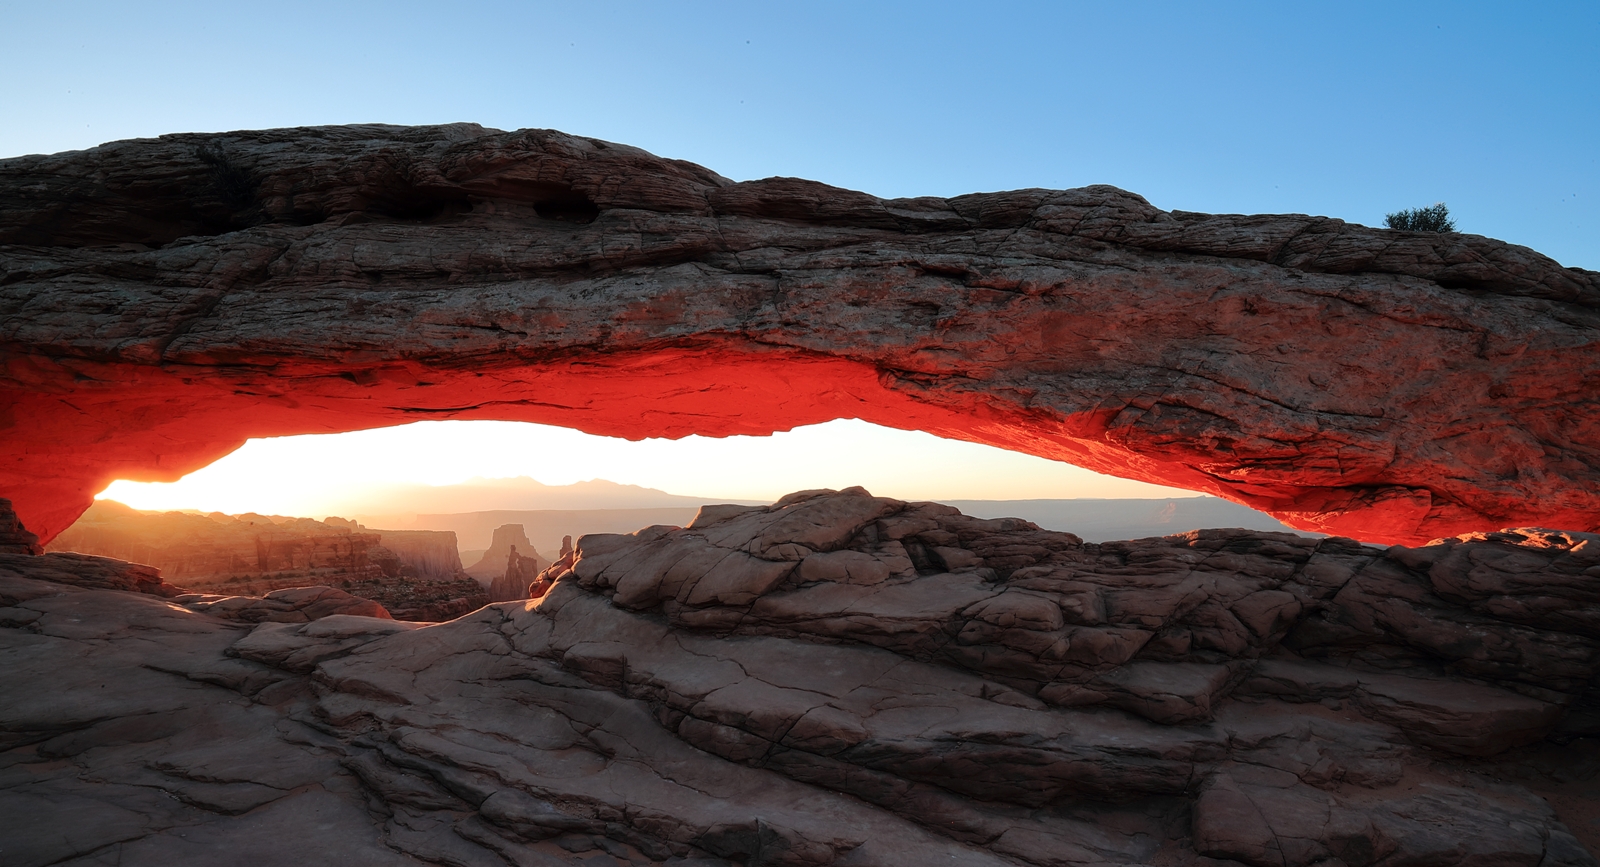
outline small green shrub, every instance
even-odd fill
[[[1455,231],[1455,223],[1449,216],[1448,208],[1442,201],[1429,207],[1399,211],[1386,215],[1385,224],[1389,229],[1446,233]]]

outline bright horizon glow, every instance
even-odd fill
[[[565,485],[597,478],[713,500],[773,500],[798,489],[860,485],[875,494],[909,500],[1146,497],[1194,496],[1193,492],[1106,476],[1071,465],[995,448],[887,428],[852,419],[807,426],[765,437],[624,440],[546,425],[491,421],[442,421],[336,434],[254,439],[233,453],[173,483],[114,482],[96,499],[111,499],[139,509],[251,512],[313,517],[381,511],[371,506],[366,491],[393,484],[451,485],[473,478],[531,477],[547,485]]]

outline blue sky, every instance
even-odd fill
[[[1567,265],[1600,268],[1600,2],[1502,3],[716,3],[300,2],[114,3],[8,0],[0,8],[0,157],[89,147],[110,140],[176,132],[360,122],[411,124],[470,121],[505,129],[544,127],[636,145],[659,154],[698,162],[734,179],[797,175],[885,196],[948,195],[1002,189],[1114,183],[1170,210],[1320,214],[1377,226],[1389,211],[1446,201],[1462,229],[1533,247]],[[880,444],[886,467],[899,451],[922,450],[881,493],[952,497],[1049,495],[1013,482],[1059,478],[992,455],[994,486],[927,490],[928,464],[978,461],[969,451],[942,458],[907,438],[903,448]],[[1086,475],[1051,483],[1061,496],[1148,496],[1163,493],[1146,485],[1110,489]],[[846,422],[823,431],[835,453],[875,438]],[[630,482],[612,462],[561,471]],[[737,474],[682,493],[733,493]],[[801,440],[772,438],[773,455],[793,461]],[[394,441],[400,454],[437,435],[417,426],[417,440]],[[168,489],[166,504],[198,495]]]

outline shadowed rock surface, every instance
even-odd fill
[[[14,865],[229,863],[248,848],[253,863],[516,865],[1140,865],[1589,867],[1599,814],[1594,677],[1600,656],[1600,536],[1530,530],[1468,536],[1418,548],[1374,549],[1345,540],[1230,530],[1094,545],[1017,520],[969,518],[936,503],[902,503],[855,490],[793,494],[771,507],[708,506],[689,528],[653,527],[628,536],[588,536],[546,572],[556,583],[541,601],[494,604],[453,622],[423,626],[348,614],[250,626],[137,593],[85,589],[29,576],[115,567],[95,558],[10,555],[0,565],[0,739],[0,849]]]
[[[364,428],[424,419],[479,418],[537,421],[627,437],[762,433],[845,416],[1000,446],[1124,476],[1208,492],[1269,512],[1295,527],[1403,544],[1506,526],[1600,527],[1600,276],[1476,235],[1381,231],[1322,217],[1213,215],[1162,211],[1132,193],[1105,186],[890,200],[788,177],[735,183],[701,167],[611,143],[537,130],[506,133],[454,124],[435,127],[358,126],[166,136],[71,153],[0,160],[0,488],[44,541],[63,530],[110,478],[173,479],[234,449],[247,437]]]

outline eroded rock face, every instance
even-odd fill
[[[308,519],[252,514],[233,516],[215,512],[208,515],[180,512],[145,512],[102,499],[91,506],[77,522],[50,541],[47,550],[121,559],[155,566],[167,578],[187,586],[220,583],[245,576],[268,578],[284,573],[363,573],[377,560],[368,553],[386,539],[374,532],[354,532],[349,528]]]
[[[35,555],[44,553],[37,536],[26,529],[18,518],[9,500],[0,498],[0,553]]]
[[[854,490],[796,494],[768,508],[707,507],[691,526],[582,538],[542,600],[492,605],[450,623],[424,626],[350,615],[249,627],[136,594],[74,588],[0,572],[0,641],[13,663],[0,668],[0,722],[6,745],[0,799],[15,822],[0,825],[0,845],[19,865],[220,863],[246,844],[272,863],[303,859],[315,844],[337,847],[340,863],[490,865],[1125,865],[1295,867],[1445,864],[1591,866],[1599,757],[1592,713],[1600,574],[1591,574],[1600,537],[1525,531],[1383,551],[1342,540],[1225,530],[1095,546],[1015,520],[973,520],[940,505],[901,503]],[[70,688],[46,701],[31,687],[63,672]]]
[[[1267,511],[1293,525],[1379,542],[1409,543],[1508,526],[1600,527],[1599,277],[1488,238],[1368,229],[1321,217],[1172,214],[1110,186],[889,200],[790,178],[734,183],[706,169],[623,146],[546,131],[503,133],[462,125],[413,128],[365,126],[174,136],[0,162],[0,414],[29,424],[0,424],[0,489],[48,541],[112,478],[175,479],[257,436],[355,429],[430,418],[537,420],[622,437],[760,433],[846,416],[1024,451],[1119,475],[1209,492]]]

